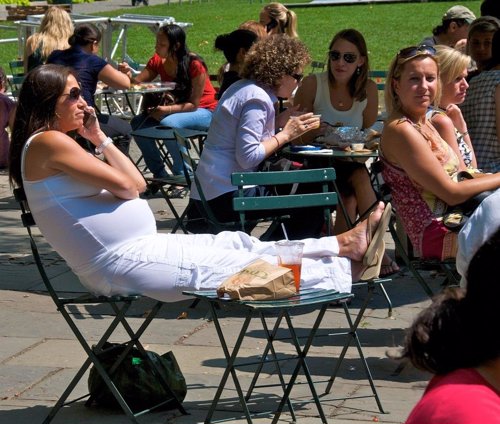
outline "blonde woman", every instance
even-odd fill
[[[473,148],[465,120],[458,105],[464,102],[467,90],[469,86],[466,80],[468,74],[467,70],[470,64],[470,57],[453,48],[446,46],[439,45],[435,47],[440,69],[440,76],[442,91],[439,101],[435,102],[435,108],[428,112],[428,116],[440,135],[452,148],[459,159],[461,171],[467,168],[477,168],[477,164]]]
[[[52,51],[57,50],[63,50],[69,48],[68,39],[73,34],[74,28],[69,14],[64,10],[55,6],[49,8],[42,20],[40,26],[39,31],[28,37],[25,48],[24,57],[24,70],[27,72],[44,63]]]
[[[282,4],[277,2],[274,2],[267,5],[260,11],[259,22],[266,27],[267,35],[280,34],[285,34],[292,38],[298,38],[297,27],[297,17],[295,13],[287,8]]]

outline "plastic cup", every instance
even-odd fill
[[[314,115],[311,117],[315,118],[316,121],[312,123],[310,127],[314,129],[320,127],[321,119],[321,115]]]
[[[291,269],[293,273],[296,291],[299,292],[300,288],[300,282],[302,259],[303,250],[304,244],[303,242],[295,241],[284,240],[275,243],[275,247],[278,259],[278,265],[284,267]]]

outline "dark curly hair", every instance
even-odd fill
[[[286,75],[291,75],[299,70],[302,70],[310,61],[310,56],[306,47],[300,40],[294,39],[282,34],[277,34],[265,38],[254,44],[245,57],[243,68],[239,75],[243,78],[250,79],[269,87],[273,89],[277,89],[282,78]]]

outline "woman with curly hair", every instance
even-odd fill
[[[273,35],[257,42],[246,55],[240,74],[242,80],[233,83],[226,91],[215,111],[196,173],[201,185],[205,196],[217,217],[222,222],[238,220],[238,215],[233,211],[232,200],[237,193],[237,188],[231,184],[231,173],[242,171],[256,171],[261,163],[284,145],[320,124],[311,112],[289,118],[296,108],[290,108],[278,117],[278,122],[284,122],[282,131],[275,134],[275,105],[279,97],[289,97],[301,80],[303,70],[310,59],[306,46],[296,39],[281,35]],[[320,212],[316,221],[312,218],[310,210],[295,213],[287,224],[289,235],[294,238],[318,236],[321,229],[324,215]],[[254,187],[247,189],[248,195],[268,196],[273,194],[267,187]],[[191,195],[197,204],[200,200],[200,195],[193,184]]]
[[[267,35],[281,34],[285,34],[292,38],[298,38],[297,27],[297,16],[293,11],[288,9],[282,4],[277,2],[274,2],[267,5],[260,11],[259,22],[266,27]]]
[[[74,28],[69,14],[61,8],[57,7],[50,7],[44,16],[41,22],[39,31],[28,37],[25,48],[24,57],[24,63],[25,73],[36,67],[45,63],[49,55],[55,50],[63,50],[69,48],[68,39],[73,33]]]

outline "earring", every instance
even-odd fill
[[[361,74],[361,68],[359,65],[356,70],[356,74],[359,75]]]

